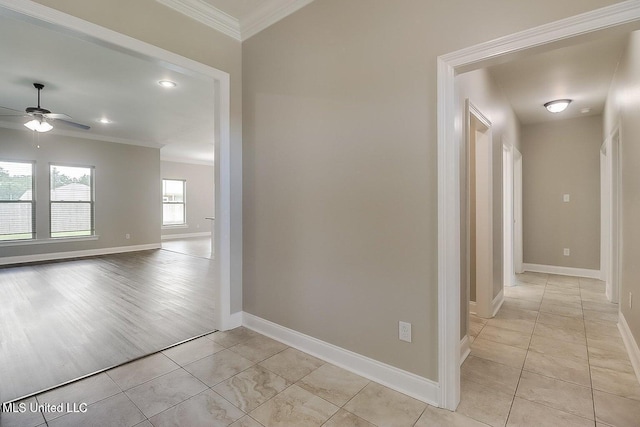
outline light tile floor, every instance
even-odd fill
[[[640,390],[615,324],[617,307],[606,302],[602,283],[598,281],[527,273],[518,277],[518,286],[506,290],[506,302],[497,317],[488,321],[475,317],[471,319],[472,352],[462,367],[462,400],[457,412],[437,409],[244,328],[215,333],[23,401],[25,406],[71,404],[70,409],[82,410],[81,402],[87,404],[86,412],[68,413],[50,410],[0,415],[0,427],[77,426],[230,426],[234,427],[311,426],[343,427],[350,426],[547,426],[640,426]]]
[[[505,303],[495,318],[487,320],[471,315],[471,352],[461,369],[462,385],[461,402],[457,412],[493,426],[640,426],[640,385],[635,375],[617,327],[618,306],[607,302],[604,283],[598,280],[536,273],[518,274],[516,286],[505,289]]]

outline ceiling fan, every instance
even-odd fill
[[[20,116],[25,117],[31,117],[34,119],[24,124],[28,128],[34,131],[41,132],[46,132],[54,128],[49,121],[61,122],[59,123],[85,130],[90,130],[89,126],[71,121],[71,117],[65,114],[59,113],[54,113],[40,106],[40,91],[44,88],[44,84],[38,83],[33,83],[33,86],[38,90],[38,100],[37,107],[28,107],[25,109],[25,113],[6,107],[0,107],[1,108],[18,112],[19,114],[0,115],[0,117]]]

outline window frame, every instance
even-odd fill
[[[0,162],[7,163],[12,163],[31,164],[31,200],[27,201],[21,200],[4,200],[0,199],[0,204],[9,203],[31,203],[31,238],[11,239],[0,239],[0,243],[27,242],[36,240],[36,160],[30,160],[0,159]],[[28,233],[20,233],[24,235]]]
[[[95,223],[95,166],[63,163],[54,163],[52,161],[49,165],[49,184],[48,188],[49,202],[49,239],[83,239],[96,236]],[[54,166],[64,167],[85,168],[90,170],[90,201],[55,201],[51,199],[52,183],[52,167],[56,167]],[[90,234],[86,235],[86,234],[74,236],[53,236],[52,224],[53,216],[52,214],[53,210],[52,208],[54,204],[82,204],[89,204],[90,208]]]
[[[187,198],[186,193],[186,185],[187,179],[162,178],[162,207],[163,205],[162,214],[162,227],[166,228],[177,227],[183,227],[187,226],[187,221],[186,202]],[[182,183],[182,195],[183,201],[181,202],[164,201],[165,195],[164,185],[165,181],[174,181]],[[182,205],[183,219],[183,223],[176,223],[166,224],[164,216],[164,205]]]

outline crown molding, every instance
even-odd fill
[[[240,28],[243,41],[249,38],[307,5],[314,0],[272,0],[264,3],[264,5],[257,9],[248,16],[240,21]]]
[[[232,16],[216,8],[201,0],[155,0],[158,2],[187,16],[200,22],[237,40],[242,41],[240,29],[240,24],[238,20]]]
[[[266,1],[261,6],[246,17],[240,20],[201,0],[155,0],[158,2],[227,35],[242,42],[312,2],[314,0],[272,0]]]

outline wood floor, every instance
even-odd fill
[[[211,244],[211,237],[196,237],[192,238],[188,238],[175,240],[166,240],[162,242],[162,249],[184,254],[205,258],[209,258],[213,259]]]
[[[35,265],[0,268],[0,402],[6,402],[148,354],[214,329],[214,265],[211,260],[163,250],[155,250]]]

